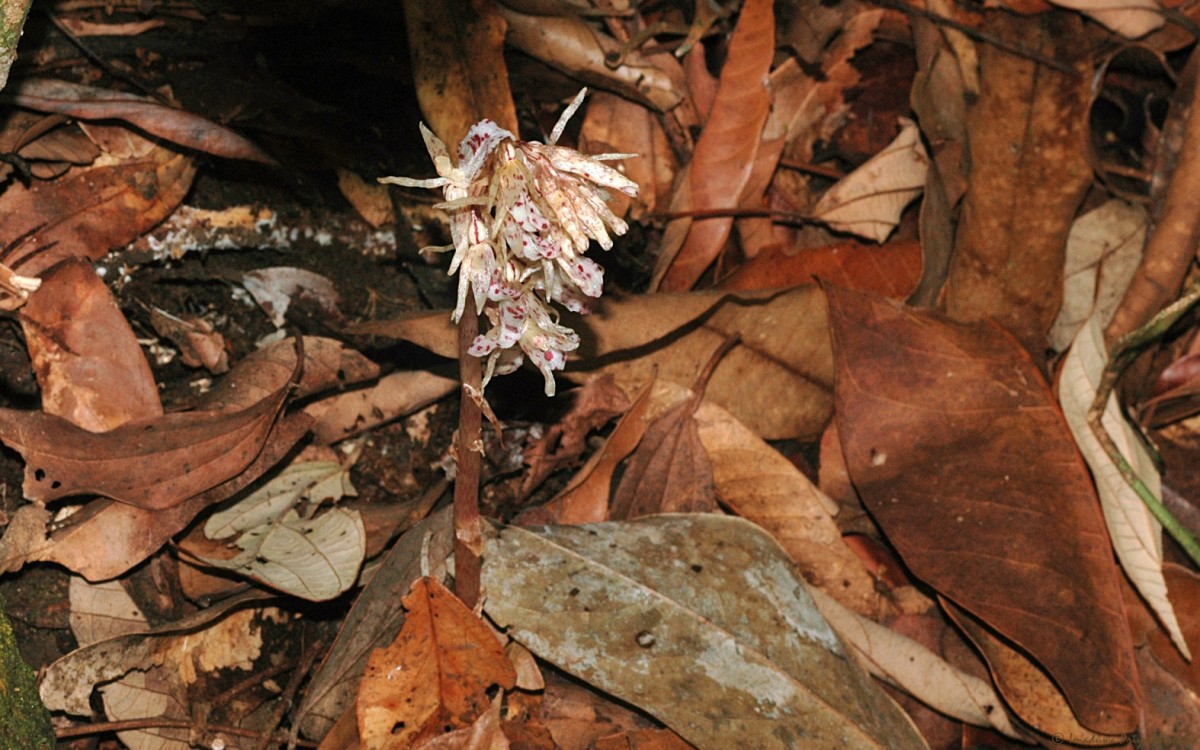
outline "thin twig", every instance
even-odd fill
[[[1051,69],[1076,77],[1081,76],[1081,71],[1061,62],[1044,56],[1024,46],[1010,43],[992,35],[948,17],[894,0],[872,0],[873,4],[924,18],[934,23],[957,31],[977,41],[1017,56],[1025,58]]]
[[[193,722],[179,719],[149,718],[87,724],[55,729],[57,740],[63,740],[106,733],[148,729],[183,729],[191,731],[194,727]],[[215,725],[207,725],[208,734],[222,734],[253,739],[265,738],[282,744],[287,742],[287,737],[277,737],[260,732],[234,727]],[[299,747],[317,748],[319,743],[301,740],[296,743]]]

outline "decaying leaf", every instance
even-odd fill
[[[57,266],[44,277],[42,288],[22,310],[21,321],[42,393],[42,409],[88,431],[105,432],[136,418],[153,418],[162,414],[157,387],[148,364],[126,319],[109,289],[86,260],[74,259]]]
[[[0,540],[0,563],[6,571],[16,570],[31,560],[55,561],[91,580],[104,580],[122,574],[145,559],[186,526],[204,509],[233,495],[275,466],[308,431],[313,419],[303,412],[286,415],[270,432],[261,450],[253,461],[233,477],[168,509],[152,510],[106,499],[94,500],[66,521],[55,526],[52,535],[45,510],[34,504],[21,507],[13,520],[22,533],[12,534],[12,527]],[[291,378],[297,369],[295,348],[290,339],[247,356],[208,396],[207,407],[232,413],[264,403]],[[375,374],[375,366],[356,352],[328,339],[305,337],[305,359],[295,396],[301,398],[337,385],[350,384]]]
[[[1138,495],[1129,485],[1092,431],[1088,418],[1108,358],[1098,314],[1092,314],[1078,333],[1063,364],[1059,378],[1058,396],[1065,418],[1094,478],[1113,546],[1127,576],[1156,614],[1181,652],[1190,659],[1191,655],[1168,596],[1163,571],[1162,527]],[[1155,496],[1161,497],[1161,479],[1158,469],[1139,435],[1124,417],[1114,392],[1105,408],[1102,424],[1139,478]]]
[[[605,62],[608,55],[620,53],[620,45],[616,40],[595,30],[580,18],[535,16],[519,13],[500,3],[499,9],[508,25],[507,42],[518,49],[595,87],[611,91],[660,112],[666,112],[680,104],[685,85],[682,76],[682,69],[658,56],[651,58],[637,52],[625,54],[621,65],[614,69],[608,67]]]
[[[223,540],[276,521],[286,510],[294,507],[302,500],[319,503],[357,494],[349,480],[348,468],[334,461],[318,460],[291,463],[271,480],[233,505],[209,516],[204,525],[204,533],[209,539]]]
[[[273,159],[241,135],[200,116],[167,106],[133,94],[85,86],[54,79],[26,78],[13,88],[0,95],[0,100],[34,110],[67,114],[83,120],[124,120],[147,132],[184,147],[228,158],[246,159],[264,163],[274,163]]]
[[[314,272],[295,267],[274,267],[255,270],[244,275],[242,281],[244,287],[271,318],[273,324],[277,327],[282,327],[286,320],[286,314],[293,300],[299,298],[312,302],[329,321],[340,322],[342,315],[338,308],[339,298],[333,284],[329,279]]]
[[[1140,715],[1130,636],[1120,598],[1119,571],[1113,561],[1095,493],[1049,387],[1017,341],[993,324],[959,325],[933,313],[913,311],[888,301],[833,288],[827,289],[838,367],[836,391],[838,427],[849,473],[865,504],[913,574],[1036,660],[1058,685],[1081,724],[1097,734],[1117,735],[1135,730]],[[1025,678],[992,662],[1001,691]],[[1020,705],[1013,708],[1022,719],[1031,720]]]
[[[901,131],[892,143],[826,192],[813,209],[812,215],[832,228],[882,243],[899,223],[902,210],[923,191],[928,167],[928,158],[915,122],[901,118]]]
[[[1088,113],[1092,101],[1090,48],[1075,43],[1083,32],[1083,20],[1062,12],[1025,17],[999,12],[988,19],[989,33],[1071,67],[1071,72],[1055,70],[1023,56],[1014,55],[987,44],[980,45],[981,92],[968,117],[970,171],[944,290],[944,309],[954,320],[973,321],[994,318],[1016,335],[1032,353],[1044,352],[1046,335],[1060,307],[1065,242],[1078,207],[1094,176],[1087,159]]]
[[[363,750],[411,747],[451,729],[468,726],[490,707],[489,689],[498,686],[505,691],[513,688],[516,674],[495,634],[442,584],[431,578],[420,578],[402,601],[409,614],[395,641],[388,648],[376,650],[369,659],[358,694],[357,713]]]
[[[741,519],[708,515],[670,515],[629,522],[541,528],[538,534],[511,526],[489,536],[484,553],[485,612],[531,651],[603,690],[649,712],[698,748],[866,748],[895,750],[927,747],[908,719],[864,673],[820,615],[782,549],[759,528]]]
[[[1078,11],[1117,33],[1130,39],[1140,38],[1162,27],[1165,21],[1165,16],[1159,0],[1048,0],[1054,4]]]
[[[108,638],[79,648],[51,664],[43,675],[40,686],[40,696],[48,708],[79,716],[91,716],[90,696],[96,686],[121,677],[135,670],[146,670],[156,665],[171,664],[182,677],[207,671],[201,661],[211,647],[213,654],[226,654],[231,658],[226,664],[244,664],[246,660],[256,658],[262,643],[260,626],[255,622],[256,610],[242,608],[245,604],[267,599],[271,595],[258,591],[248,591],[175,622],[151,630]]]
[[[941,712],[971,724],[993,728],[1010,737],[1028,739],[1006,711],[1000,698],[991,684],[959,670],[917,642],[847,609],[819,589],[809,590],[822,614],[845,642],[854,648],[863,659],[872,674],[900,688]]]

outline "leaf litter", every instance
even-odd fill
[[[1001,3],[987,10],[934,3],[922,14],[806,0],[657,4],[460,0],[435,6],[269,9],[221,14],[195,4],[96,15],[76,5],[32,18],[3,92],[0,305],[8,313],[0,355],[1,596],[17,639],[0,650],[40,669],[40,710],[17,710],[22,742],[95,736],[99,747],[659,748],[1024,746],[1030,742],[1161,747],[1197,745],[1195,570],[1089,435],[1085,414],[1114,341],[1178,295],[1194,253],[1185,216],[1190,178],[1161,168],[1200,149],[1184,125],[1194,96],[1187,24],[1166,24],[1159,5]],[[460,444],[460,332],[449,320],[457,284],[434,249],[461,235],[455,219],[497,199],[531,237],[539,221],[570,221],[561,192],[530,209],[512,184],[445,204],[374,179],[387,174],[429,175],[418,120],[451,147],[485,117],[525,139],[612,155],[624,193],[606,205],[629,230],[605,257],[606,298],[537,323],[539,332],[578,331],[553,400],[526,369],[464,397],[490,416],[477,443]],[[1127,370],[1103,422],[1140,479],[1187,525],[1197,513],[1194,319],[1184,318]],[[450,488],[468,487],[472,456],[481,466],[482,560],[462,551],[480,542]],[[1156,71],[1104,53],[1128,37],[1163,61]],[[554,127],[583,84],[593,87],[574,126]],[[514,281],[553,286],[550,266]],[[474,603],[467,562],[478,566],[483,596]]]

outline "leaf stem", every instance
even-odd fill
[[[1141,499],[1153,515],[1196,564],[1200,566],[1200,543],[1195,535],[1178,520],[1155,495],[1136,473],[1102,424],[1103,416],[1110,398],[1121,375],[1145,345],[1160,338],[1200,300],[1200,285],[1196,285],[1178,300],[1161,311],[1145,325],[1122,337],[1115,343],[1101,378],[1095,398],[1088,412],[1088,423],[1096,437],[1127,483]]]
[[[466,295],[464,310],[458,324],[460,377],[463,385],[460,404],[460,417],[455,450],[457,465],[454,494],[455,564],[455,594],[469,607],[474,608],[479,598],[482,543],[479,498],[481,463],[481,407],[472,393],[479,394],[482,389],[482,364],[480,359],[467,353],[479,332],[479,322],[473,292]]]

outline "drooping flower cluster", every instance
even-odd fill
[[[555,394],[553,371],[564,368],[567,353],[579,347],[579,335],[558,322],[556,311],[547,303],[554,301],[575,312],[588,312],[588,300],[601,296],[604,269],[583,255],[594,238],[606,251],[613,246],[610,234],[623,235],[628,226],[607,208],[608,188],[635,197],[638,185],[602,162],[632,156],[625,154],[584,155],[572,149],[555,145],[569,119],[583,101],[585,88],[566,109],[545,144],[523,141],[488,119],[474,125],[459,146],[457,166],[452,163],[447,146],[422,124],[421,131],[439,177],[425,180],[396,177],[380,178],[381,182],[417,187],[442,188],[446,201],[437,206],[449,212],[453,245],[426,249],[455,251],[448,273],[459,273],[457,304],[452,316],[455,323],[462,317],[467,293],[473,294],[476,310],[486,315],[492,327],[476,338],[468,353],[487,358],[484,385],[493,375],[513,372],[527,355],[544,376],[547,396]]]

